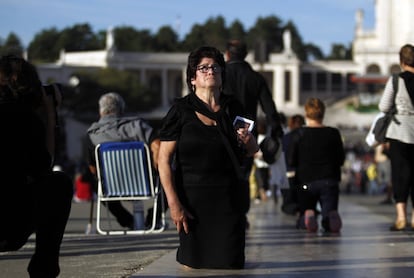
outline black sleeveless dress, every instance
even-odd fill
[[[207,126],[200,121],[192,108],[176,102],[164,119],[160,135],[162,141],[177,140],[176,163],[176,169],[175,173],[177,194],[181,202],[196,219],[190,221],[190,231],[188,235],[183,232],[179,234],[180,243],[177,254],[177,262],[195,268],[209,268],[226,269],[243,268],[244,264],[245,232],[245,214],[243,208],[243,191],[239,182],[233,165],[217,126]]]

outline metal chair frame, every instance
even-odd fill
[[[150,151],[148,147],[144,142],[138,141],[130,141],[126,142],[109,142],[98,144],[95,148],[95,153],[98,183],[96,227],[97,232],[103,235],[136,234],[145,234],[162,232],[165,228],[165,215],[163,207],[164,204],[162,190],[157,178],[157,186],[154,185],[154,178],[152,168]],[[152,200],[153,208],[151,227],[145,227],[139,230],[113,229],[110,223],[110,218],[106,217],[109,223],[109,229],[104,230],[101,226],[101,207],[103,202],[120,201],[144,201],[146,200]],[[156,222],[158,206],[158,201],[161,201],[161,223],[160,227],[156,227]]]

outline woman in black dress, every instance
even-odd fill
[[[211,268],[228,269],[244,267],[245,229],[246,222],[245,218],[247,191],[239,181],[240,165],[243,156],[252,156],[258,149],[254,136],[245,129],[235,130],[232,123],[237,115],[243,116],[241,105],[232,98],[221,94],[225,67],[223,55],[214,47],[201,47],[189,54],[187,69],[187,84],[191,94],[177,100],[164,119],[160,134],[161,141],[158,164],[161,182],[164,188],[170,210],[171,217],[179,233],[180,243],[177,254],[177,262],[192,268]]]

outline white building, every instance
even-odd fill
[[[371,30],[364,30],[364,16],[363,11],[356,11],[352,61],[315,61],[307,63],[301,63],[291,49],[289,32],[284,34],[284,51],[280,53],[271,53],[267,62],[262,64],[256,63],[253,58],[253,53],[249,53],[247,60],[257,70],[262,72],[269,84],[278,110],[288,115],[295,113],[302,113],[301,104],[310,96],[320,97],[330,104],[346,97],[355,96],[357,91],[366,90],[375,91],[381,89],[388,76],[393,72],[399,71],[399,60],[398,53],[401,46],[407,43],[414,43],[414,30],[411,23],[414,13],[414,0],[375,0],[375,28]],[[188,93],[185,84],[185,70],[188,53],[151,53],[119,52],[114,48],[112,29],[108,29],[106,50],[66,53],[62,51],[59,60],[55,64],[43,65],[38,67],[42,80],[52,80],[62,83],[68,83],[74,71],[81,69],[112,68],[130,70],[138,73],[142,82],[152,88],[157,88],[162,97],[160,105],[156,110],[142,116],[148,118],[161,118],[169,108],[173,98]],[[325,120],[329,124],[340,124],[367,125],[372,119],[372,115],[357,115],[358,113],[338,109]],[[362,84],[366,82],[380,84],[369,89]],[[75,150],[67,150],[76,158],[79,152]],[[336,105],[331,105],[328,109],[336,109]]]

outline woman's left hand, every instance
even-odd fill
[[[259,145],[258,147],[257,141],[253,134],[248,131],[247,128],[240,128],[235,132],[237,132],[237,136],[239,141],[244,145],[246,150],[247,150],[247,156],[253,156],[259,149]]]

